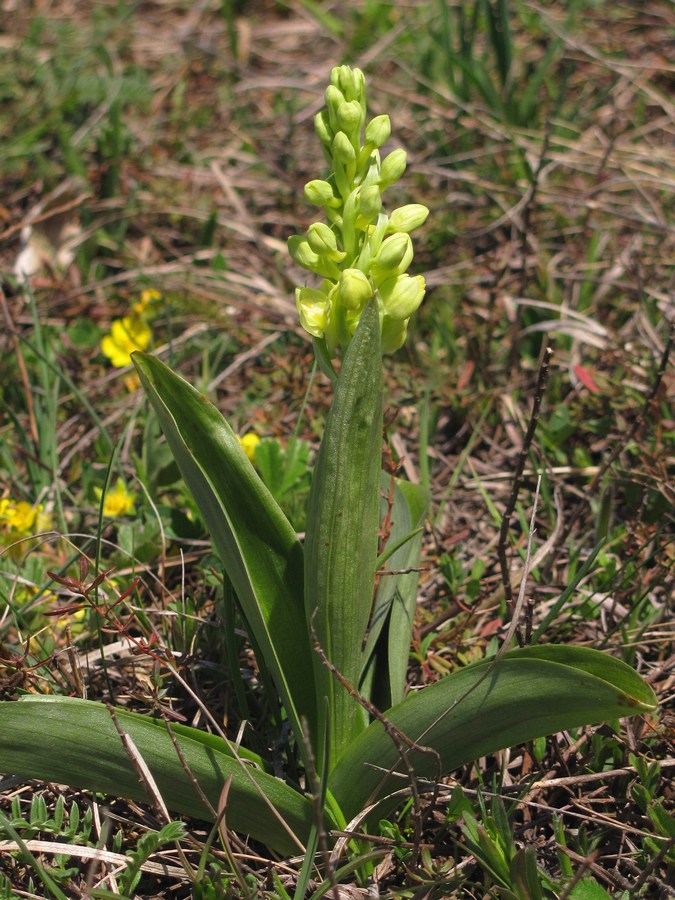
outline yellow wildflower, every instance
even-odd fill
[[[114,518],[126,515],[133,512],[136,495],[128,491],[122,479],[118,479],[113,490],[108,490],[105,496],[103,507],[103,515]],[[95,487],[94,491],[99,501],[102,494],[102,489]]]
[[[7,498],[3,498],[0,502],[0,521],[6,530],[21,534],[31,534],[38,512],[42,507],[35,508],[23,500],[16,504]]]
[[[242,437],[239,437],[239,441],[248,458],[253,462],[255,455],[255,449],[261,440],[259,436],[252,432],[250,432]]]
[[[0,498],[0,544],[7,545],[25,536],[48,529],[51,525],[51,515],[44,511],[42,504],[34,506],[25,501],[15,502],[8,498]]]
[[[132,311],[134,315],[141,316],[145,314],[150,307],[161,299],[161,293],[155,289],[146,289],[141,292],[140,300],[135,303],[132,307]]]
[[[131,360],[130,354],[136,350],[145,350],[150,342],[152,335],[151,329],[145,320],[139,315],[134,314],[112,321],[110,334],[103,337],[101,344],[101,352],[111,360],[113,367],[122,368],[130,364]]]

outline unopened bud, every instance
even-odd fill
[[[344,65],[333,68],[330,75],[331,85],[339,89],[348,101],[357,101],[362,102],[364,95],[365,81],[363,73],[360,69]]]
[[[327,112],[325,110],[316,114],[314,121],[315,130],[317,135],[324,146],[329,149],[331,146],[334,135],[334,131],[331,127]]]
[[[388,115],[381,115],[372,119],[366,127],[365,134],[365,139],[367,143],[371,144],[376,148],[383,146],[389,138],[391,133],[391,123]]]
[[[340,129],[349,135],[358,135],[362,126],[364,117],[361,105],[356,101],[350,101],[342,104],[338,109],[337,119]]]
[[[399,349],[404,343],[407,335],[407,328],[408,320],[398,321],[391,318],[385,315],[382,323],[381,334],[381,348],[383,353],[392,353]]]
[[[337,209],[340,205],[340,200],[334,194],[331,184],[326,181],[317,179],[309,182],[304,186],[304,193],[305,197],[309,202],[319,206],[326,206]]]
[[[338,115],[339,109],[346,101],[345,97],[337,87],[331,84],[326,88],[325,95],[326,111],[328,115],[331,129],[335,132],[339,131]]]
[[[396,182],[404,173],[406,166],[406,160],[407,156],[405,150],[398,148],[386,156],[381,165],[379,183],[381,190]]]
[[[294,235],[288,238],[288,247],[289,253],[292,258],[298,265],[311,271],[315,271],[321,264],[321,260],[317,253],[312,250],[307,239],[299,235]]]
[[[381,194],[378,185],[368,185],[360,190],[359,196],[358,211],[359,216],[367,223],[371,222],[379,213],[382,206]]]
[[[339,294],[340,300],[343,306],[348,309],[363,309],[366,303],[373,293],[373,287],[370,281],[367,277],[360,269],[348,268],[343,271],[339,284]]]
[[[312,250],[320,256],[328,258],[335,262],[338,262],[345,258],[346,253],[338,249],[336,237],[332,230],[325,223],[317,222],[309,226],[307,233],[307,240]]]
[[[348,137],[343,131],[339,131],[333,140],[332,149],[334,157],[344,165],[346,165],[355,161],[355,151]]]
[[[392,233],[399,232],[404,232],[409,233],[422,225],[426,220],[429,214],[429,209],[425,206],[421,204],[409,204],[393,211],[389,218],[388,231]]]
[[[402,321],[407,319],[416,312],[424,297],[426,286],[423,276],[412,277],[406,274],[402,274],[386,280],[377,288],[383,301],[385,314],[395,321]]]
[[[406,270],[413,258],[413,246],[409,235],[405,233],[397,233],[384,240],[372,266],[377,269],[379,274],[387,273],[392,276],[402,274]]]

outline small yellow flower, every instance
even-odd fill
[[[103,507],[103,515],[109,517],[114,518],[126,515],[133,512],[136,495],[128,491],[122,479],[118,479],[114,489],[110,490],[106,493]],[[102,489],[95,487],[94,491],[99,501],[102,494]]]
[[[0,519],[7,530],[15,532],[19,534],[28,534],[32,531],[38,512],[43,507],[34,508],[28,503],[24,501],[18,503],[14,503],[7,498],[3,498],[0,502]]]
[[[117,368],[122,368],[130,364],[131,360],[130,354],[136,350],[145,350],[151,340],[152,332],[146,321],[139,315],[131,315],[112,321],[110,334],[105,336],[101,342],[101,352],[110,359],[113,366]]]
[[[51,525],[51,515],[45,511],[41,504],[34,506],[24,501],[15,502],[8,498],[0,498],[0,544],[7,545],[25,536],[48,529]]]
[[[155,289],[146,289],[141,292],[140,300],[135,303],[132,307],[132,311],[134,315],[141,316],[145,314],[150,307],[161,299],[161,293]]]
[[[252,432],[250,432],[242,437],[239,437],[239,441],[249,460],[254,461],[255,453],[255,449],[261,440],[259,436]]]

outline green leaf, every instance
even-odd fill
[[[238,759],[222,739],[190,727],[171,725],[183,758],[181,762],[163,721],[116,708],[115,715],[124,732],[129,735],[152,774],[168,808],[177,813],[210,820],[212,816],[185,770],[183,762],[213,807],[217,809],[220,795],[227,781],[231,778],[227,799],[226,822],[229,827],[253,837],[281,854],[296,852],[304,846],[314,820],[312,803],[297,791],[261,769],[261,760],[250,752],[238,750]],[[41,696],[0,703],[0,772],[28,778],[55,782],[147,802],[148,796],[138,777],[107,707],[102,704],[71,698]]]
[[[303,552],[295,532],[252,466],[233,431],[213,405],[201,394],[157,359],[141,353],[134,353],[133,358],[144,388],[156,412],[182,474],[195,499],[236,593],[254,643],[275,683],[302,751],[301,717],[307,721],[311,735],[316,733],[316,703],[309,637],[305,621],[303,598]]]
[[[377,554],[382,433],[382,372],[378,303],[374,298],[365,309],[344,358],[316,464],[309,499],[305,548],[305,600],[307,620],[313,621],[321,648],[340,673],[356,688],[362,671],[362,647],[372,607]],[[316,677],[328,699],[329,758],[332,764],[365,725],[364,713],[357,703],[315,655]],[[325,716],[325,704],[319,702],[319,716]]]
[[[610,896],[600,884],[592,878],[586,876],[574,886],[569,894],[569,900],[610,900]]]
[[[628,665],[603,653],[586,648],[549,645],[524,648],[506,653],[496,664],[488,659],[459,671],[412,695],[386,713],[387,720],[412,740],[437,752],[443,774],[479,757],[546,734],[652,710],[657,703],[653,691]],[[330,775],[328,787],[347,820],[354,816],[370,798],[382,799],[406,784],[397,750],[380,722],[375,721],[347,749]],[[419,777],[433,778],[437,772],[434,754],[412,750],[410,760]]]
[[[255,447],[255,463],[265,484],[276,499],[279,500],[295,487],[302,478],[308,474],[308,464],[310,449],[310,445],[294,436],[290,436],[284,451],[276,439],[264,439]]]
[[[396,478],[391,513],[391,529],[385,552],[391,547],[397,548],[387,559],[380,574],[364,657],[368,667],[361,689],[381,709],[394,705],[403,699],[408,665],[419,574],[416,569],[419,565],[422,537],[421,528],[428,508],[429,494],[427,488]],[[386,512],[391,484],[390,475],[382,473],[381,519]]]
[[[510,862],[510,878],[512,887],[516,890],[518,896],[530,900],[543,900],[542,882],[536,863],[536,850],[532,847],[526,847],[518,851]]]
[[[395,580],[395,591],[388,628],[388,671],[392,705],[396,705],[403,700],[405,689],[417,595],[419,572],[414,569],[419,566],[423,536],[421,532],[416,535],[401,549],[407,551],[399,557],[392,558],[391,568],[401,570],[402,574],[390,577]],[[422,527],[427,514],[429,499],[429,491],[422,486],[399,480],[398,485],[408,507],[410,524],[415,528]]]

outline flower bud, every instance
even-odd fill
[[[425,206],[421,204],[409,204],[394,210],[389,217],[388,231],[393,233],[398,232],[404,232],[409,233],[423,224],[426,220],[430,210]]]
[[[339,130],[338,117],[340,107],[347,101],[341,91],[335,85],[330,85],[326,88],[325,95],[326,111],[328,115],[329,123],[330,127],[334,133]]]
[[[327,113],[325,110],[318,113],[314,118],[315,132],[326,149],[330,148],[334,136],[334,132],[330,125],[329,118]]]
[[[299,235],[294,235],[288,238],[288,247],[289,253],[293,260],[299,265],[311,271],[316,271],[317,267],[321,265],[321,260],[315,251],[312,250],[307,239]]]
[[[328,296],[321,291],[308,287],[296,288],[295,294],[296,298],[296,305],[302,327],[310,334],[318,338],[322,338],[327,327],[330,308],[330,302]]]
[[[327,257],[333,261],[338,262],[345,258],[346,253],[338,249],[336,237],[331,228],[324,223],[317,222],[310,225],[307,234],[307,240],[312,250],[320,256]]]
[[[381,348],[383,353],[392,353],[399,349],[404,343],[407,335],[407,328],[408,320],[396,321],[385,315],[382,323],[381,334]]]
[[[348,268],[343,271],[339,284],[339,297],[342,304],[345,308],[352,310],[358,309],[362,310],[366,303],[373,293],[373,287],[370,281],[367,277],[361,270],[353,268]]]
[[[363,224],[367,224],[373,220],[379,213],[382,206],[381,194],[378,185],[369,185],[361,189],[359,193],[358,213],[360,218],[364,220]]]
[[[423,276],[412,277],[406,274],[402,274],[386,280],[379,286],[378,290],[383,301],[385,315],[396,321],[402,321],[407,319],[416,312],[424,297],[426,286]]]
[[[398,148],[386,156],[381,165],[379,183],[381,190],[396,182],[404,173],[406,166],[406,160],[407,156],[405,150]]]
[[[365,81],[363,73],[360,69],[344,65],[333,68],[330,75],[331,85],[339,89],[347,100],[351,101],[355,100],[363,104],[365,91]]]
[[[346,165],[355,161],[355,151],[348,137],[343,131],[339,131],[333,140],[332,149],[334,157],[344,165]]]
[[[363,111],[360,105],[357,101],[351,101],[343,103],[338,109],[337,119],[340,129],[349,135],[358,136],[363,122]]]
[[[327,206],[331,208],[339,208],[340,204],[340,200],[335,196],[331,184],[326,181],[317,179],[309,182],[304,186],[304,193],[305,197],[309,202],[319,206]]]
[[[380,115],[372,119],[366,127],[365,134],[366,143],[371,144],[377,148],[383,146],[389,138],[391,133],[391,123],[388,115]]]
[[[409,235],[405,233],[397,233],[387,238],[383,241],[379,251],[373,262],[373,269],[377,271],[377,275],[384,276],[386,272],[390,276],[403,274],[413,259],[413,246]]]

